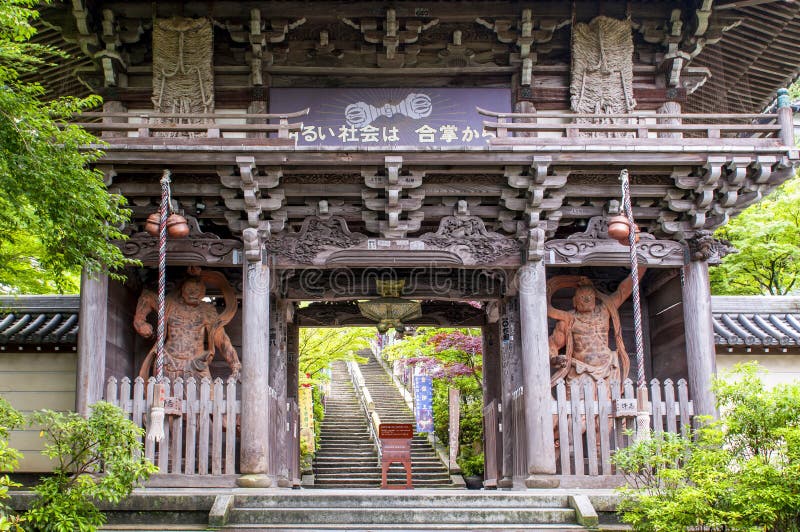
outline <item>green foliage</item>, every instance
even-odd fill
[[[617,452],[613,458],[617,466],[626,474],[630,487],[623,491],[623,500],[618,510],[623,520],[642,531],[741,530],[800,531],[800,383],[766,389],[754,364],[736,368],[731,380],[716,380],[713,386],[723,415],[720,422],[707,424],[685,437],[668,434],[632,446]]]
[[[356,355],[357,351],[369,347],[369,339],[373,338],[375,334],[374,328],[360,327],[348,327],[344,328],[304,328],[300,329],[299,348],[299,367],[301,383],[319,383],[328,379],[324,372],[333,362],[338,360],[347,361],[351,360],[363,363],[365,359]]]
[[[473,451],[471,446],[467,446],[462,452],[457,460],[463,476],[483,476],[484,472],[484,452],[476,453]]]
[[[101,151],[83,148],[97,143],[97,139],[82,129],[68,124],[74,114],[100,105],[100,97],[49,99],[41,86],[23,81],[19,75],[45,65],[42,57],[55,51],[27,41],[36,33],[32,22],[38,18],[38,0],[6,0],[0,4],[0,143],[0,292],[13,293],[50,290],[74,291],[74,271],[84,266],[90,272],[113,271],[129,263],[111,240],[124,238],[119,229],[129,216],[123,207],[124,197],[107,193],[100,170],[89,169],[88,165],[100,157]],[[33,280],[28,268],[47,278],[44,282]]]
[[[53,476],[44,477],[34,490],[38,496],[26,515],[27,521],[38,530],[66,532],[79,531],[93,531],[105,522],[105,517],[94,504],[98,501],[119,502],[140,482],[158,469],[143,457],[140,439],[144,432],[130,421],[118,407],[102,401],[93,405],[91,414],[87,419],[75,413],[64,413],[45,410],[37,412],[31,417],[34,423],[43,427],[42,433],[48,440],[43,453],[57,463]]]
[[[715,236],[728,240],[740,251],[724,258],[722,264],[711,270],[712,293],[720,294],[786,295],[797,289],[800,278],[800,202],[800,178],[796,176],[779,187],[770,195],[759,203],[750,206],[726,225],[716,231]]]
[[[383,355],[390,360],[406,359],[421,361],[433,376],[433,401],[434,431],[437,438],[445,444],[449,443],[449,390],[452,386],[460,391],[459,445],[460,451],[458,462],[464,475],[483,474],[484,465],[483,442],[483,423],[482,357],[476,346],[480,346],[480,331],[475,329],[428,328],[418,328],[414,335],[410,335],[384,349]],[[431,361],[438,363],[439,368],[433,368]],[[451,373],[448,368],[456,370]],[[468,474],[462,464],[466,465]]]
[[[6,505],[5,501],[8,497],[8,491],[10,487],[14,487],[20,485],[10,480],[8,473],[14,471],[18,465],[18,460],[23,456],[16,450],[9,446],[8,438],[11,431],[24,423],[24,419],[21,414],[12,407],[4,398],[0,397],[0,471],[6,472],[0,478],[0,531],[8,531],[21,530],[20,526],[23,521],[19,516],[15,515],[11,508]]]

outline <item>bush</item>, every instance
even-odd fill
[[[75,413],[64,413],[45,410],[34,413],[31,421],[43,427],[41,434],[48,440],[43,453],[57,463],[52,476],[44,477],[34,489],[38,497],[24,517],[36,530],[65,532],[80,531],[93,531],[105,522],[105,517],[94,504],[98,501],[117,502],[129,495],[136,485],[158,469],[144,458],[139,440],[144,432],[130,421],[119,408],[102,401],[92,406],[91,416],[85,418]]]
[[[669,434],[636,444],[615,454],[614,462],[627,476],[630,486],[622,491],[623,499],[618,511],[623,520],[642,531],[739,530],[796,531],[800,529],[800,383],[767,390],[757,373],[757,365],[738,366],[731,380],[716,379],[713,386],[722,415],[721,421],[703,426],[685,437]]]
[[[484,472],[484,452],[475,453],[472,447],[468,446],[463,448],[462,452],[457,460],[463,476],[483,476]]]
[[[4,398],[0,397],[0,471],[7,472],[0,477],[0,531],[21,530],[20,526],[22,519],[14,513],[12,509],[6,505],[5,501],[8,497],[8,488],[19,485],[10,480],[8,473],[15,470],[22,455],[17,450],[10,447],[8,440],[10,431],[23,424],[24,420],[21,414],[12,407]]]

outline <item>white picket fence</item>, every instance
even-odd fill
[[[217,377],[213,382],[204,378],[198,386],[194,378],[184,380],[179,378],[172,383],[165,379],[166,397],[177,399],[168,405],[164,428],[165,437],[159,443],[145,439],[145,457],[158,466],[161,474],[204,475],[228,475],[236,473],[236,449],[237,427],[241,410],[240,401],[236,400],[237,382],[232,378],[225,383]],[[131,380],[125,376],[119,382],[112,376],[107,382],[105,400],[120,407],[136,425],[146,430],[156,380],[152,377],[146,382],[138,376],[131,387]]]
[[[627,433],[635,427],[635,419],[617,408],[619,399],[636,400],[634,385],[630,379],[625,380],[622,387],[612,380],[610,394],[607,382],[587,379],[572,381],[568,387],[562,379],[555,385],[555,398],[551,401],[554,424],[554,435],[557,442],[558,475],[597,476],[618,474],[610,460],[614,451],[627,447],[634,439]],[[668,378],[662,383],[656,379],[651,379],[649,388],[650,398],[651,428],[655,433],[668,432],[685,434],[693,419],[693,403],[689,399],[687,382],[683,379],[677,380],[677,390],[674,382]],[[514,476],[527,475],[526,455],[526,438],[523,389],[519,388],[512,393],[511,431],[514,443]]]

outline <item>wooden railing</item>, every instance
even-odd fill
[[[145,457],[158,466],[160,475],[183,475],[216,476],[236,474],[237,455],[236,444],[241,408],[240,401],[236,399],[238,382],[232,378],[225,383],[217,377],[213,382],[205,378],[198,384],[192,377],[186,381],[179,378],[172,383],[164,379],[168,400],[164,428],[165,437],[158,443],[148,439],[144,440]],[[133,381],[126,377],[119,380],[113,377],[107,380],[105,400],[120,407],[137,426],[146,430],[156,379],[151,377],[146,383],[140,376]],[[270,391],[270,408],[278,408],[274,393]],[[277,461],[280,450],[275,448],[275,455],[269,458]]]
[[[608,383],[587,378],[580,381],[572,381],[568,387],[561,379],[555,386],[555,398],[551,403],[557,449],[558,475],[601,476],[618,474],[610,459],[614,451],[627,447],[634,442],[630,432],[635,428],[635,418],[617,408],[622,398],[635,405],[636,400],[633,383],[627,378],[621,387],[615,382]],[[650,383],[650,402],[651,428],[655,433],[668,432],[686,434],[694,416],[693,403],[689,399],[687,382],[683,379],[677,380],[677,385],[668,378],[662,383],[654,378]],[[504,431],[505,436],[514,438],[514,473],[517,477],[527,475],[523,390],[519,389],[513,393],[510,431]]]
[[[296,112],[284,114],[246,114],[226,113],[204,114],[169,113],[143,112],[88,112],[77,115],[73,123],[99,135],[105,140],[117,138],[141,138],[168,137],[174,140],[178,138],[209,138],[218,139],[224,137],[226,133],[240,136],[254,136],[265,138],[271,134],[277,134],[277,138],[289,142],[290,133],[302,131],[303,122],[290,122],[290,119],[298,118],[308,114],[309,109],[304,109]]]
[[[488,139],[490,145],[500,146],[507,145],[665,145],[665,139],[673,139],[666,144],[684,145],[732,145],[766,147],[794,145],[791,109],[780,109],[775,114],[651,114],[640,112],[624,114],[578,114],[551,112],[519,113],[498,112],[477,108],[478,113],[488,118],[483,123],[483,130],[495,137]],[[88,112],[77,115],[73,123],[95,133],[109,143],[139,143],[178,144],[197,143],[201,139],[213,139],[217,142],[263,143],[289,147],[295,145],[294,134],[302,131],[303,122],[290,120],[306,116],[310,109],[284,114],[241,114],[233,113],[197,114],[142,112]]]
[[[484,130],[495,135],[489,142],[494,145],[519,144],[585,144],[626,143],[633,144],[664,143],[666,138],[679,139],[678,144],[737,144],[774,146],[784,144],[783,133],[786,129],[784,122],[792,116],[784,113],[770,114],[650,114],[644,113],[612,114],[589,114],[544,112],[528,113],[504,113],[478,108],[480,114],[489,118],[483,122]]]

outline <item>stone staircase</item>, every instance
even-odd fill
[[[363,352],[359,353],[369,357],[368,362],[360,367],[366,386],[370,393],[382,423],[415,423],[414,416],[388,374],[371,352],[368,356]],[[431,444],[425,435],[415,435],[412,441],[412,462],[413,486],[423,488],[452,487],[449,471],[442,462]],[[397,470],[403,471],[398,465]]]
[[[375,443],[371,440],[367,420],[356,394],[349,374],[344,362],[338,361],[332,364],[331,391],[326,401],[325,415],[321,427],[320,444],[313,464],[314,478],[314,488],[376,488],[380,486],[380,471]]]
[[[371,440],[365,415],[354,390],[350,376],[343,362],[335,362],[332,368],[331,392],[327,400],[325,417],[322,423],[320,445],[313,464],[315,488],[378,488],[380,484],[380,469],[376,447]],[[360,366],[363,376],[382,422],[399,423],[414,423],[414,417],[389,377],[377,361],[371,355],[368,364]],[[424,436],[415,436],[412,442],[412,482],[416,488],[437,488],[452,487],[449,472]],[[405,472],[400,464],[393,464],[389,472],[389,484],[405,484]]]
[[[588,530],[577,522],[581,520],[580,507],[571,496],[559,492],[541,493],[421,489],[412,491],[390,491],[356,490],[323,492],[311,490],[253,495],[231,495],[217,497],[209,525],[226,530],[256,529],[269,530],[359,530],[434,530],[438,531],[461,530]],[[591,525],[596,526],[596,516]]]

